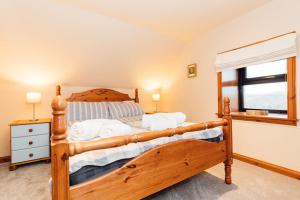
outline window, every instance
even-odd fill
[[[287,59],[277,61],[258,65],[251,66],[244,68],[238,69],[238,83],[239,97],[239,111],[254,110],[266,110],[270,113],[274,113],[287,114]]]
[[[222,97],[229,96],[231,100],[232,118],[234,119],[256,121],[282,124],[293,125],[297,125],[296,108],[296,97],[295,64],[296,60],[294,56],[290,58],[262,64],[249,66],[244,68],[224,70],[224,71],[218,73],[218,113],[221,117],[222,107]],[[270,115],[264,116],[253,116],[246,114],[246,110],[267,110]]]

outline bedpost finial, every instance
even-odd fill
[[[223,102],[224,100],[224,116],[229,116],[230,114],[230,101],[229,97],[225,96]]]
[[[61,96],[57,96],[55,97],[54,97],[51,104],[53,111],[65,111],[67,104],[66,105],[66,100]]]
[[[52,136],[53,140],[62,140],[66,138],[67,137],[66,130],[66,129],[65,110],[67,106],[66,101],[63,97],[59,96],[57,96],[52,100],[52,104],[51,104],[53,112],[52,129]]]
[[[138,103],[139,103],[139,99],[138,88],[136,88],[135,91],[135,102]]]
[[[62,86],[58,85],[56,87],[56,96],[60,96],[61,94],[61,87]]]

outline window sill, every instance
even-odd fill
[[[268,123],[279,124],[295,126],[297,126],[298,119],[289,119],[288,120],[287,115],[274,114],[270,114],[265,116],[252,115],[248,115],[244,112],[233,112],[231,113],[232,119],[238,120],[251,121]],[[217,113],[218,117],[222,117],[224,115],[220,114],[218,114]]]

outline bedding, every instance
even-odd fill
[[[137,116],[145,114],[144,113],[140,105],[132,101],[124,101],[122,102],[109,102],[107,103],[110,114],[112,119],[118,119],[126,117],[132,117]]]
[[[178,112],[176,113],[158,113],[147,115],[143,115],[142,120],[142,124],[143,128],[147,128],[151,130],[152,131],[158,131],[163,130],[169,128],[175,128],[184,122],[185,122],[186,118],[186,116],[184,113]]]
[[[222,128],[214,128],[201,131],[189,132],[182,135],[175,135],[171,137],[163,137],[152,140],[146,142],[132,143],[123,146],[107,149],[98,150],[92,151],[87,152],[70,157],[69,161],[70,165],[70,174],[74,173],[80,169],[85,166],[104,166],[112,163],[119,160],[133,158],[143,153],[148,150],[160,145],[165,144],[179,140],[186,139],[198,139],[200,140],[219,137],[222,139]],[[146,132],[150,130],[142,128],[142,116],[135,116],[137,117],[123,118],[119,120],[131,127],[131,133],[129,134],[134,134],[142,132]],[[183,126],[188,126],[194,123],[185,122],[179,125]],[[70,142],[73,141],[69,138]]]
[[[142,117],[142,124],[143,128],[151,128],[152,125],[160,121],[161,120],[169,120],[175,122],[177,126],[181,124],[186,121],[186,116],[184,113],[180,112],[175,112],[171,113],[159,113],[144,115]]]
[[[70,186],[71,186],[82,183],[86,181],[91,180],[104,175],[123,166],[124,165],[128,162],[132,160],[134,158],[130,158],[128,159],[124,159],[116,161],[104,166],[97,166],[91,165],[85,166],[81,168],[77,171],[71,174],[70,175]],[[211,142],[219,142],[222,140],[221,138],[222,134],[218,137],[206,139],[203,139],[203,140]]]
[[[87,120],[92,119],[110,119],[110,115],[107,104],[106,102],[67,102],[67,121],[70,122]]]
[[[130,101],[122,102],[68,102],[68,111],[67,115],[69,130],[68,140],[71,142],[80,141],[88,141],[121,135],[127,135],[150,131],[163,130],[167,128],[174,128],[178,126],[187,126],[194,123],[185,122],[186,116],[182,113],[158,113],[150,115],[143,115],[144,113],[140,106],[134,102]],[[184,139],[195,139],[206,140],[214,142],[219,142],[222,138],[222,129],[218,128],[214,128],[201,131],[191,132],[181,135],[177,135],[170,137],[163,137],[152,140],[146,142],[132,143],[123,146],[107,149],[91,151],[80,154],[70,157],[69,161],[70,167],[70,184],[73,185],[98,177],[120,167],[135,157],[157,146]]]

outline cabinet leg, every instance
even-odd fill
[[[9,168],[10,171],[13,171],[17,169],[17,166],[15,165],[10,165]]]

